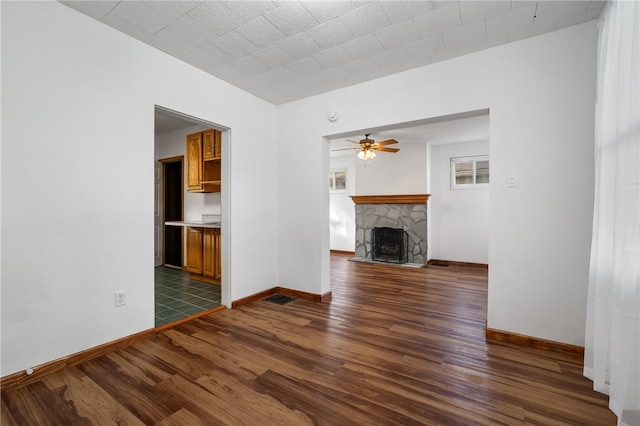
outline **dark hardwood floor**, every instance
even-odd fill
[[[333,301],[319,304],[298,299],[284,306],[262,301],[235,309],[217,312],[158,333],[156,337],[69,368],[30,385],[2,393],[2,425],[87,425],[91,424],[170,425],[460,425],[468,424],[615,425],[615,416],[608,410],[606,397],[591,390],[591,382],[582,376],[582,363],[562,355],[485,341],[487,270],[461,266],[412,268],[348,262],[348,255],[333,254],[331,266]]]

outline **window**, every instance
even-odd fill
[[[346,169],[341,169],[339,170],[331,170],[329,177],[329,186],[331,192],[335,192],[346,191]]]
[[[490,171],[489,166],[489,158],[487,154],[482,156],[462,157],[451,158],[451,188],[467,188],[488,186],[489,182]]]

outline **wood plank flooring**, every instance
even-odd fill
[[[346,254],[333,254],[331,264],[333,300],[329,303],[313,303],[299,299],[282,306],[263,301],[211,314],[158,333],[155,337],[46,377],[42,381],[1,394],[1,425],[329,425],[515,425],[519,424],[556,425],[616,425],[615,416],[608,410],[606,397],[591,390],[591,382],[582,377],[582,363],[562,355],[484,341],[487,298],[487,270],[461,266],[413,268],[349,262]]]

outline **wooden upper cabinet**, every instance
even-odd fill
[[[204,144],[203,160],[207,161],[208,160],[221,159],[222,155],[221,144],[221,132],[212,129],[202,132]]]
[[[221,157],[222,153],[221,132],[213,129],[187,135],[186,142],[188,179],[188,192],[220,192],[221,188]]]
[[[202,133],[193,134],[187,135],[186,142],[187,164],[187,175],[188,191],[202,191],[202,170],[203,166],[202,153]]]

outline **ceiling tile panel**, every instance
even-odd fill
[[[539,1],[536,13],[537,19],[551,21],[555,21],[586,13],[589,6],[590,1]]]
[[[535,35],[543,34],[550,31],[554,31],[557,27],[558,20],[554,20],[544,19],[536,17],[534,20],[533,33]]]
[[[282,82],[291,81],[297,78],[299,76],[292,69],[285,66],[279,66],[268,71],[264,73],[265,77],[272,82]]]
[[[335,67],[320,72],[315,75],[326,83],[327,83],[335,87],[341,86],[348,85],[353,83],[353,79],[343,68],[339,67]]]
[[[264,17],[272,23],[277,28],[288,36],[294,35],[300,32],[303,32],[318,24],[315,18],[298,2],[287,2],[280,5],[280,6],[265,13]]]
[[[116,6],[120,1],[99,1],[101,2],[93,1],[59,1],[62,3],[78,11],[95,19],[100,20]]]
[[[180,58],[193,66],[211,71],[221,67],[228,63],[232,62],[235,58],[212,44],[207,44]]]
[[[367,4],[367,1],[341,1],[306,1],[300,2],[317,21],[318,23],[322,23],[338,17],[352,10]]]
[[[229,65],[225,65],[215,70],[217,76],[223,80],[232,84],[237,84],[243,80],[249,77],[237,69]]]
[[[378,30],[382,27],[390,24],[390,23],[384,12],[378,3],[374,2],[375,3],[370,3],[346,13],[339,18],[342,23],[348,28],[355,38]]]
[[[288,37],[279,30],[269,21],[263,17],[259,17],[240,27],[236,31],[239,33],[255,45],[262,48],[279,42]]]
[[[199,0],[184,0],[180,1],[143,1],[144,5],[151,7],[170,19],[174,20],[186,14],[198,6],[203,1]],[[102,3],[102,1],[92,1],[95,3]]]
[[[478,23],[466,26],[443,33],[444,42],[447,50],[453,51],[463,49],[468,45],[480,42],[486,41],[486,26],[485,22]]]
[[[405,21],[409,19],[412,19],[418,15],[425,14],[433,10],[433,6],[431,2],[427,1],[382,1],[380,5],[388,19],[393,24]]]
[[[269,86],[270,84],[269,80],[265,76],[264,74],[255,74],[257,75],[250,76],[242,80],[241,84],[249,90],[253,91],[260,87]]]
[[[487,39],[490,40],[501,38],[508,35],[513,32],[522,31],[532,31],[534,19],[535,4],[533,4],[528,7],[518,9],[513,11],[486,19]]]
[[[236,58],[241,58],[260,49],[236,31],[233,31],[222,36],[214,40],[212,43],[213,44]]]
[[[152,34],[156,33],[170,23],[171,19],[154,9],[140,2],[130,1],[122,1],[109,13],[117,16],[130,23]]]
[[[284,50],[290,57],[297,59],[314,54],[322,49],[314,40],[305,33],[301,33],[288,38],[278,43],[278,46]]]
[[[444,7],[438,8],[431,12],[414,18],[414,22],[418,31],[423,38],[425,38],[458,28],[462,26],[458,5],[449,3]]]
[[[427,58],[431,58],[446,53],[446,48],[442,36],[434,36],[429,38],[423,39],[408,45],[404,47],[411,59],[415,61]]]
[[[268,67],[255,57],[251,56],[246,56],[231,63],[230,64],[232,67],[240,71],[244,74],[248,76],[254,76],[261,73],[267,71]]]
[[[415,58],[410,55],[411,59],[411,61],[408,68],[406,69],[411,69],[421,67],[427,65],[429,65],[433,63],[431,57],[423,56],[415,57]]]
[[[352,61],[342,66],[342,67],[351,77],[357,81],[363,81],[370,78],[374,78],[380,75],[381,71],[376,64],[371,58],[367,57],[358,60]]]
[[[431,1],[431,3],[434,9],[438,9],[446,7],[451,5],[452,1],[450,0],[445,0],[439,1],[433,0],[435,1]]]
[[[329,48],[345,42],[353,38],[353,37],[348,27],[339,19],[333,19],[335,20],[328,21],[308,30],[306,33],[310,38],[314,40],[316,44],[323,48]]]
[[[346,42],[341,45],[344,50],[349,54],[352,59],[359,59],[371,56],[384,50],[384,48],[377,37],[373,34],[369,34]]]
[[[152,34],[123,19],[116,15],[109,13],[103,17],[101,21],[106,24],[116,29],[137,39],[141,40],[145,40],[151,36]]]
[[[295,59],[290,56],[281,48],[277,45],[273,45],[260,50],[253,53],[252,56],[256,57],[270,69],[280,66],[293,61]]]
[[[533,27],[523,27],[514,29],[508,33],[509,42],[511,42],[538,35],[555,30],[557,25],[557,21],[549,21],[541,20],[537,19],[534,19]]]
[[[314,74],[321,71],[325,69],[323,66],[311,57],[306,57],[297,60],[286,65],[299,76],[302,76],[310,74]]]
[[[385,49],[390,49],[403,46],[415,42],[421,38],[414,24],[413,20],[410,20],[402,22],[380,29],[374,33]]]
[[[589,9],[586,13],[578,16],[574,16],[567,18],[560,19],[557,24],[556,29],[559,29],[578,24],[586,22],[590,20],[598,18],[602,11],[601,9]]]
[[[212,31],[220,35],[224,35],[238,28],[247,22],[240,17],[221,2],[213,1],[208,1],[201,4],[190,12],[189,15],[206,26]]]
[[[500,45],[504,44],[508,42],[508,35],[502,35],[504,36],[494,38],[489,40],[483,41],[478,40],[477,42],[471,43],[465,47],[466,53],[471,53],[491,48]]]
[[[329,68],[338,67],[350,61],[351,59],[344,49],[340,46],[335,46],[335,47],[324,50],[312,55],[312,59],[313,58],[325,68]]]
[[[466,1],[459,3],[460,12],[463,25],[468,25],[479,21],[483,21],[489,17],[509,12],[510,10],[510,2],[504,1]]]
[[[174,35],[198,47],[202,46],[214,40],[218,35],[203,24],[188,15],[183,15],[165,27],[165,29]]]
[[[147,43],[169,54],[177,57],[181,57],[195,50],[196,46],[195,46],[165,30],[161,30],[146,40]]]
[[[242,1],[235,0],[231,1],[227,1],[219,2],[232,11],[246,22],[248,22],[263,15],[263,14],[277,6],[276,2],[263,0],[257,1]]]
[[[283,96],[271,87],[267,85],[259,85],[250,91],[250,92],[263,99],[272,99],[277,100],[278,104],[288,101],[288,99]]]
[[[510,2],[510,11],[515,11],[522,8],[529,8],[533,10],[535,10],[537,6],[538,1],[522,0],[514,0]]]
[[[298,96],[299,93],[304,93],[305,97],[317,92],[324,87],[325,83],[316,76],[311,75],[304,78],[300,78],[290,81],[281,83],[274,85],[274,88],[280,92],[286,99],[290,100]]]
[[[324,87],[326,87],[326,83],[321,80],[317,75],[307,75],[298,79],[294,81],[294,85],[298,86],[298,90],[302,90],[308,93],[312,93],[319,89],[320,90],[324,90]]]
[[[411,62],[411,59],[408,55],[404,48],[394,48],[396,49],[386,50],[371,57],[375,63],[381,71],[392,69],[401,69],[403,65]]]

